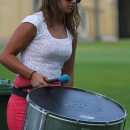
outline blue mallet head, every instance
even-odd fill
[[[69,82],[70,78],[69,75],[65,74],[64,74],[58,78],[58,81],[60,81],[64,83],[65,83]]]

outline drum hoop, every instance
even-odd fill
[[[104,122],[98,121],[100,122],[95,122],[85,121],[87,122],[83,121],[79,121],[79,124],[84,125],[90,125],[95,126],[93,125],[98,126],[109,126],[118,124],[123,122],[127,119],[125,118],[121,118],[123,119],[113,122]],[[87,124],[88,123],[90,124]],[[95,124],[94,125],[94,123],[95,123]]]
[[[33,108],[35,108],[39,111],[45,114],[51,115],[52,116],[58,119],[66,120],[72,122],[70,121],[74,122],[75,120],[75,123],[82,124],[91,123],[86,125],[96,125],[101,126],[99,125],[104,126],[108,125],[107,126],[120,123],[124,121],[125,119],[126,121],[126,117],[127,117],[125,108],[119,103],[116,101],[110,98],[105,95],[100,94],[92,91],[78,88],[74,87],[72,88],[68,88],[70,89],[71,89],[75,88],[74,89],[90,93],[95,95],[98,96],[108,99],[116,104],[121,108],[124,110],[124,116],[116,120],[113,120],[109,122],[105,121],[107,122],[103,121],[97,121],[99,122],[95,121],[88,121],[78,120],[71,118],[56,114],[57,113],[49,112],[49,111],[42,108],[35,104],[29,97],[29,93],[35,90],[35,89],[39,89],[37,88],[32,89],[34,90],[29,91],[27,97],[26,96],[27,102],[32,104],[31,107],[33,104]],[[62,86],[63,88],[67,88],[69,87]],[[53,86],[56,87],[60,87],[58,86]],[[38,87],[41,88],[43,87]],[[61,119],[64,118],[66,119]]]
[[[40,112],[44,114],[47,114],[48,112],[48,111],[42,108],[37,105],[30,99],[28,95],[27,96],[26,98],[28,103],[34,108]]]

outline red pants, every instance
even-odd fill
[[[9,100],[7,110],[7,121],[9,130],[20,130],[22,129],[22,125],[24,120],[24,118],[26,107],[26,99],[18,96],[14,94],[12,94]]]
[[[14,94],[11,94],[11,96],[8,102],[7,111],[7,119],[8,129],[11,130],[22,130],[25,116],[26,108],[27,104],[26,99],[21,97]],[[14,85],[16,88],[21,85],[28,84],[30,83],[30,80],[25,78],[21,76],[17,76],[15,80],[14,81]],[[62,85],[58,82],[58,84],[54,84],[52,85],[58,86]],[[26,91],[29,89],[23,89]]]
[[[24,117],[26,109],[26,104],[27,106],[26,99],[27,98],[23,98],[14,94],[11,94],[11,96],[8,102],[7,111],[7,119],[8,129],[11,130],[21,130],[23,125]],[[29,84],[30,82],[31,81],[23,77],[19,76],[18,75],[14,81],[14,85],[16,88],[21,85],[24,84]]]

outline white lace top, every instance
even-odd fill
[[[38,12],[38,13],[33,14],[26,17],[22,22],[27,22],[31,23],[35,25],[37,29],[37,34],[33,40],[27,47],[25,50],[20,53],[20,61],[26,66],[40,73],[45,75],[49,79],[56,78],[60,76],[61,74],[61,70],[65,61],[66,61],[70,58],[72,51],[72,40],[73,38],[71,34],[67,28],[67,35],[68,37],[64,39],[59,39],[55,38],[50,34],[44,19],[42,12]]]

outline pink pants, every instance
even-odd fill
[[[26,109],[27,105],[26,98],[21,97],[14,94],[11,94],[10,98],[8,102],[7,111],[7,119],[8,129],[11,130],[22,130],[24,120],[25,116]],[[17,76],[15,80],[14,81],[14,85],[16,88],[21,85],[28,84],[30,83],[30,80],[25,78],[21,76]],[[56,86],[58,86],[62,85],[58,82],[52,85]],[[26,91],[29,89],[24,89],[24,91]]]

